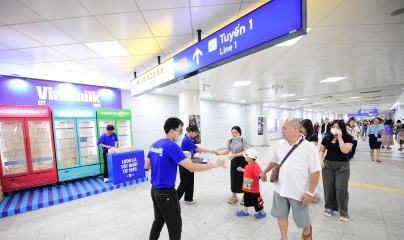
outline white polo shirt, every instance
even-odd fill
[[[319,171],[321,169],[318,149],[309,141],[305,140],[297,147],[284,163],[280,169],[278,180],[274,183],[273,188],[280,196],[294,199],[301,202],[303,196],[308,189],[310,180],[310,174]],[[295,144],[291,145],[284,139],[279,141],[276,147],[271,161],[280,164],[281,162],[289,151],[300,139]]]

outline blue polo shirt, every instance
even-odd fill
[[[187,158],[185,155],[177,144],[168,139],[160,139],[151,145],[149,152],[147,156],[150,160],[151,170],[151,184],[156,188],[174,188],[177,174],[178,163]]]
[[[193,141],[186,135],[183,139],[182,142],[181,147],[182,151],[187,151],[191,152],[192,156],[193,155],[195,154],[195,150],[199,147],[196,145],[195,145]]]
[[[115,142],[118,142],[118,138],[114,131],[110,136],[107,136],[105,133],[101,135],[101,136],[98,140],[97,145],[102,144],[100,143],[113,147],[115,147]],[[102,150],[109,150],[105,147],[102,147]]]

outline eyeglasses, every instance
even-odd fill
[[[178,133],[183,134],[183,130],[180,131],[175,129],[175,131],[180,132]]]

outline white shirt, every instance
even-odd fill
[[[302,197],[308,189],[310,180],[310,174],[320,171],[321,167],[320,164],[319,153],[316,147],[310,142],[305,140],[297,147],[280,168],[278,181],[274,182],[273,189],[281,196],[301,201]],[[285,139],[279,141],[276,147],[271,161],[280,164],[293,145],[297,144],[300,139],[294,144],[290,145]]]
[[[347,126],[347,132],[355,139],[353,140],[357,140],[357,135],[359,131],[360,133],[360,128],[359,130],[358,126],[354,126],[352,129],[350,126]]]

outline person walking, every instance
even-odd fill
[[[381,162],[380,158],[380,154],[381,140],[384,128],[382,124],[378,124],[380,123],[380,118],[376,117],[373,120],[373,125],[372,123],[369,127],[368,125],[367,131],[364,137],[363,136],[363,141],[366,141],[368,135],[369,137],[369,145],[370,149],[371,161],[375,161],[374,156],[374,151],[376,148],[376,152],[377,162]]]
[[[180,183],[177,189],[178,198],[180,201],[182,197],[185,193],[184,201],[189,204],[193,204],[197,203],[193,200],[194,186],[194,173],[188,170],[184,166],[179,165]],[[187,151],[191,153],[191,158],[197,152],[216,153],[218,150],[211,150],[204,148],[199,147],[193,143],[193,139],[198,135],[199,131],[198,127],[195,125],[191,125],[186,129],[187,133],[183,139],[181,144],[181,148],[183,151]]]
[[[105,133],[103,133],[100,137],[97,142],[97,145],[102,147],[103,154],[104,168],[104,172],[103,174],[105,183],[109,181],[108,177],[108,170],[107,157],[108,149],[110,149],[114,147],[116,148],[118,143],[118,137],[114,131],[115,129],[113,125],[107,125],[106,128]]]
[[[393,128],[392,130],[393,121],[390,119],[389,119],[385,121],[384,126],[382,147],[383,149],[385,145],[386,147],[386,149],[393,149],[389,146],[392,145],[394,145],[393,138]]]
[[[328,130],[329,120],[330,119],[326,118],[324,123],[322,124],[321,129],[321,133],[323,139]]]
[[[288,217],[291,207],[294,221],[298,228],[303,228],[302,234],[301,238],[305,240],[312,238],[312,227],[309,212],[309,206],[314,195],[315,188],[318,183],[320,175],[320,161],[317,148],[311,143],[300,137],[300,121],[296,119],[285,120],[282,129],[282,133],[284,140],[279,141],[276,147],[271,161],[261,175],[262,182],[267,182],[267,173],[283,162],[282,166],[280,167],[278,180],[275,181],[273,187],[274,191],[271,215],[278,219],[278,226],[283,240],[288,239],[287,233],[288,227]]]
[[[322,141],[320,149],[320,161],[322,169],[322,174],[324,191],[325,207],[324,216],[331,217],[334,211],[339,211],[341,221],[349,221],[348,206],[349,195],[348,188],[348,183],[350,175],[350,165],[348,157],[348,153],[351,151],[353,144],[353,137],[347,132],[347,128],[343,120],[337,120],[332,123],[330,130],[331,134],[327,135]],[[327,151],[327,155],[323,158],[326,149]]]
[[[175,184],[177,172],[177,166],[180,165],[190,171],[195,172],[204,171],[224,165],[224,160],[218,160],[214,163],[202,164],[191,163],[190,155],[187,157],[176,142],[179,140],[183,132],[183,122],[177,118],[173,117],[167,119],[164,125],[165,137],[153,143],[150,148],[145,161],[145,169],[151,169],[151,176],[150,183],[152,184],[151,191],[151,197],[153,202],[154,214],[154,219],[150,233],[149,240],[157,240],[164,225],[166,223],[170,240],[177,240],[181,239],[182,225],[181,211],[177,193],[175,189]]]
[[[354,119],[351,118],[348,122],[347,130],[348,134],[350,134],[353,138],[353,145],[351,150],[348,155],[348,160],[350,160],[354,157],[356,148],[357,146],[357,141],[358,135],[360,132],[360,131],[359,127],[355,125],[355,123]]]
[[[243,193],[242,189],[243,177],[243,172],[236,171],[238,167],[244,168],[247,164],[243,156],[243,154],[249,147],[247,140],[241,137],[241,128],[238,126],[234,126],[231,130],[232,135],[232,139],[228,140],[227,147],[224,151],[216,153],[219,155],[225,155],[231,152],[232,154],[227,158],[231,161],[230,174],[231,189],[232,195],[227,201],[230,204],[238,202],[237,193]],[[240,204],[244,206],[244,199],[242,199]]]

